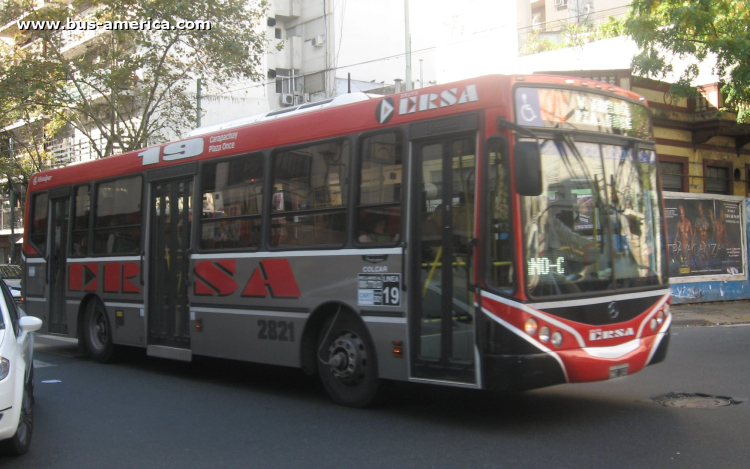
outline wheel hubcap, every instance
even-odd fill
[[[93,314],[90,328],[92,339],[92,343],[97,349],[101,349],[106,344],[107,340],[107,329],[105,320],[101,312],[96,309]]]
[[[367,356],[364,344],[356,334],[347,331],[334,340],[330,345],[328,349],[329,355],[329,359],[328,363],[331,368],[332,374],[340,381],[347,384],[356,384],[360,382],[364,379],[367,362]]]

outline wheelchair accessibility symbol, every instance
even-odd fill
[[[532,122],[538,119],[538,117],[531,105],[527,103],[527,96],[524,92],[521,96],[523,103],[521,107],[521,117],[527,122]]]

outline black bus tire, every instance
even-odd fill
[[[360,408],[376,403],[381,393],[381,381],[378,376],[375,349],[365,327],[350,314],[337,314],[328,318],[321,329],[317,340],[316,356],[318,360],[318,374],[327,392],[333,401],[341,405]]]
[[[99,363],[107,363],[112,362],[115,358],[115,346],[113,343],[111,324],[107,316],[106,310],[98,300],[93,300],[87,305],[85,313],[83,332],[85,344],[88,352],[92,360]]]

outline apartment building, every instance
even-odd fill
[[[620,18],[627,13],[630,1],[626,0],[517,0],[517,19],[519,47],[525,46],[533,32],[540,38],[548,39],[553,42],[559,42],[561,32],[567,24],[580,24],[587,23],[591,24],[606,20],[610,17]]]

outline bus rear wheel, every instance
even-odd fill
[[[101,363],[107,363],[112,361],[115,357],[115,348],[112,338],[112,329],[105,309],[99,301],[93,300],[87,305],[84,318],[84,326],[83,331],[86,347],[91,358],[95,361]]]
[[[374,347],[364,326],[349,314],[333,315],[326,320],[319,334],[317,351],[319,376],[326,390],[333,401],[341,405],[352,407],[364,407],[374,404],[379,396],[381,385],[377,372],[377,362]]]

